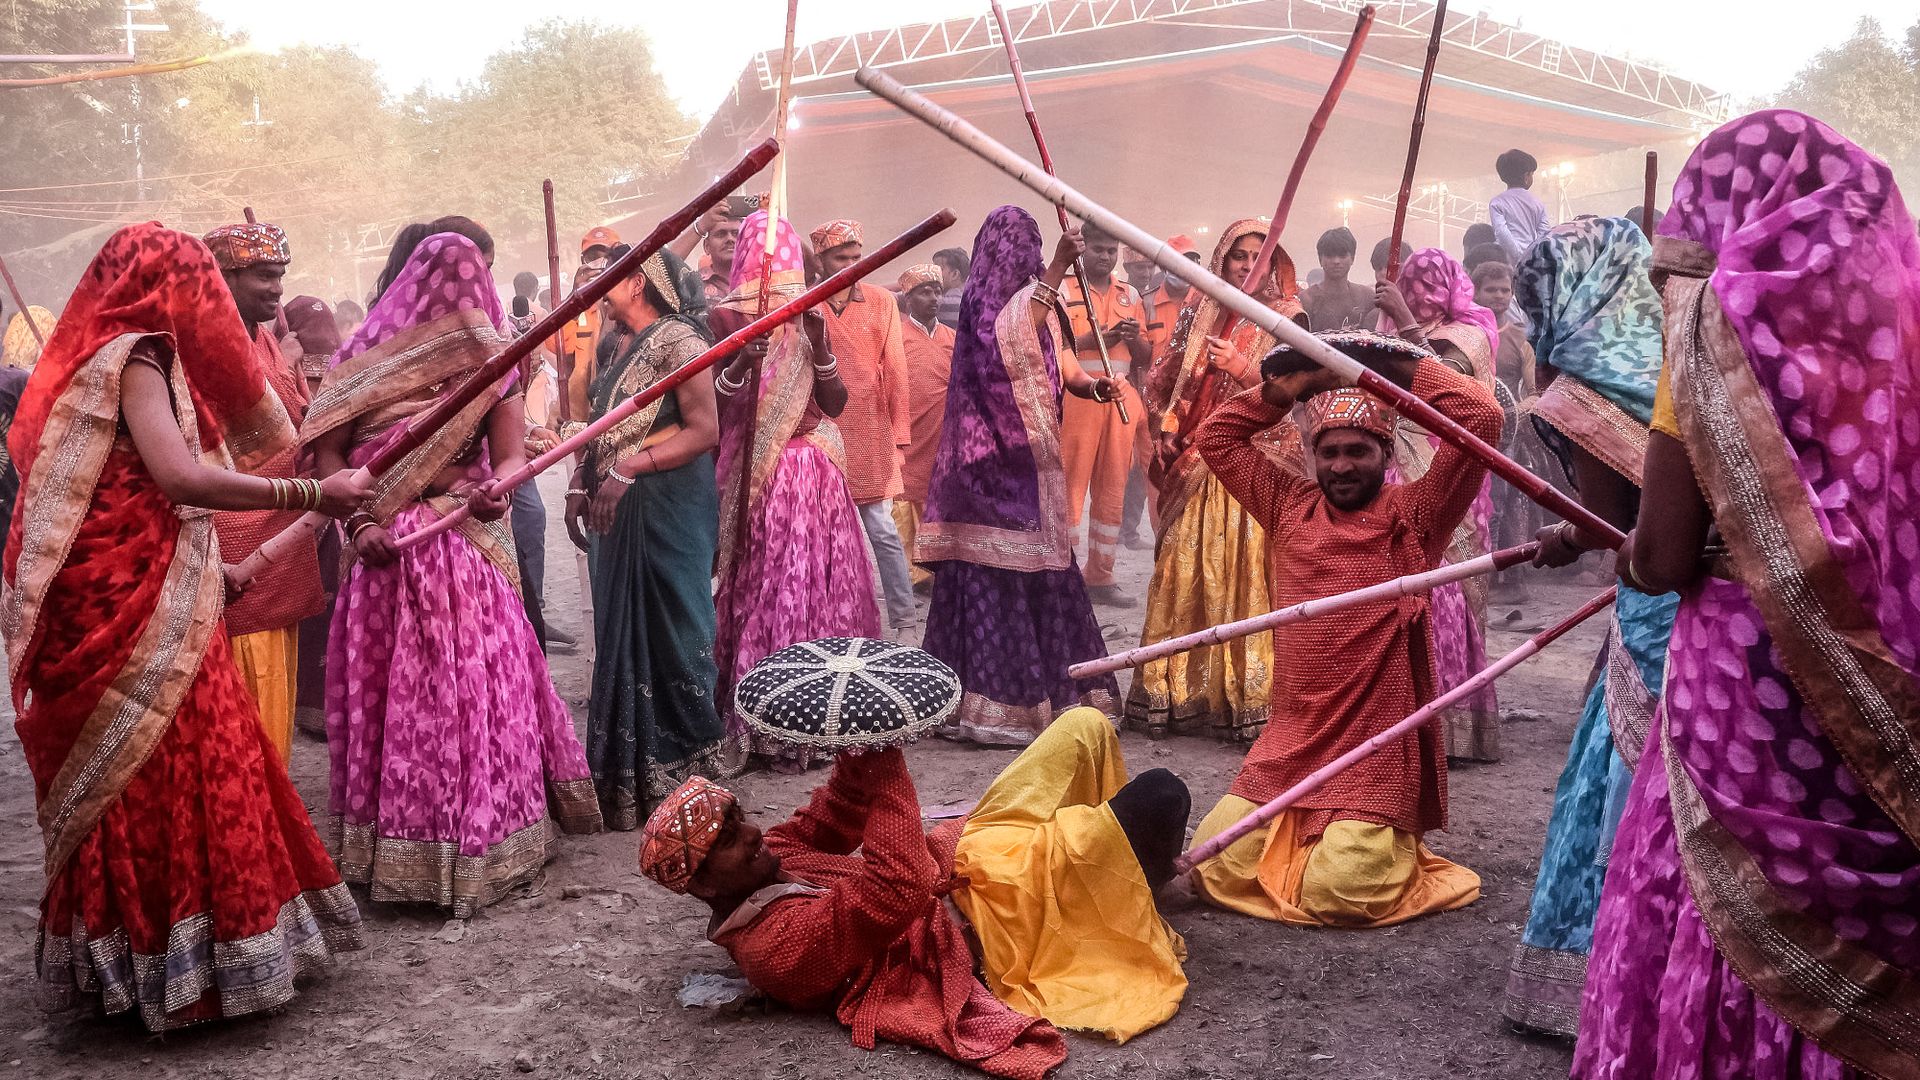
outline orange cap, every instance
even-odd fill
[[[581,252],[583,253],[590,248],[598,246],[612,248],[621,242],[617,233],[609,227],[601,226],[588,230],[581,240]]]
[[[1196,253],[1198,249],[1194,241],[1185,234],[1179,234],[1168,238],[1167,245],[1183,256]]]

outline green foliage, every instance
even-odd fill
[[[1920,193],[1920,147],[1920,22],[1907,30],[1900,44],[1887,37],[1879,23],[1871,18],[1861,18],[1852,37],[1838,47],[1820,52],[1793,78],[1779,96],[1778,104],[1817,116],[1848,137],[1888,161],[1905,188]]]

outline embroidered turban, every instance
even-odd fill
[[[835,219],[817,227],[809,234],[814,254],[821,254],[847,244],[864,242],[863,228],[859,222],[849,219]]]
[[[288,238],[280,227],[266,223],[242,223],[220,227],[205,235],[203,240],[212,252],[221,271],[236,271],[260,264],[288,264],[291,260]]]
[[[641,872],[673,892],[683,894],[718,839],[736,799],[730,792],[702,776],[693,776],[665,798],[648,819],[642,833],[639,858]]]
[[[927,263],[910,267],[902,273],[899,279],[899,288],[902,293],[907,293],[918,287],[929,283],[938,285],[944,283],[943,271],[937,264]]]
[[[1386,441],[1392,438],[1396,415],[1366,391],[1353,387],[1347,387],[1317,395],[1307,402],[1309,442],[1315,442],[1325,431],[1342,428],[1359,429]]]

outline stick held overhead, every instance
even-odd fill
[[[1400,252],[1423,133],[1427,105],[1445,25],[1447,0],[1438,0],[1433,17],[1433,22],[1417,96],[1408,150],[1391,233],[1386,276],[1388,281],[1397,281],[1400,265]]]
[[[1466,452],[1535,501],[1617,548],[1626,538],[1618,529],[1503,454],[1409,391],[1399,387],[1201,266],[1185,258],[1159,239],[1050,175],[953,113],[903,85],[882,70],[867,66],[858,71],[855,82],[935,129],[1072,215],[1095,223],[1159,265],[1288,346],[1385,401],[1401,415]]]

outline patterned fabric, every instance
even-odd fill
[[[1047,1021],[1023,1015],[1000,1001],[973,975],[973,959],[962,928],[937,897],[952,889],[955,835],[923,834],[916,790],[899,749],[840,757],[831,777],[791,819],[767,832],[766,843],[795,881],[763,890],[713,932],[710,938],[727,949],[750,983],[796,1009],[832,1010],[857,1047],[871,1051],[881,1039],[927,1048],[995,1077],[1040,1080],[1067,1057],[1064,1039]]]
[[[1267,529],[1269,572],[1274,607],[1375,584],[1436,566],[1482,485],[1485,469],[1451,445],[1441,446],[1421,479],[1384,486],[1374,502],[1360,511],[1334,509],[1315,482],[1274,462],[1250,441],[1254,434],[1283,422],[1289,413],[1248,392],[1225,404],[1197,435],[1202,455],[1227,489]],[[1406,716],[1435,693],[1425,598],[1409,597],[1367,605],[1273,631],[1275,656],[1338,657],[1339,664],[1281,664],[1274,673],[1270,722],[1261,733],[1230,791],[1257,804],[1265,802],[1330,760]],[[1314,812],[1304,823],[1301,840],[1312,840],[1334,820],[1361,820],[1420,834],[1446,825],[1446,749],[1438,725],[1433,723],[1333,778],[1296,804]],[[1435,359],[1424,359],[1416,370],[1412,391],[1484,439],[1497,438],[1502,416],[1491,396]]]
[[[724,776],[727,761],[744,757],[744,741],[729,742],[717,707],[715,649],[716,619],[711,578],[721,509],[711,453],[704,453],[675,469],[640,473],[620,499],[610,532],[588,536],[595,642],[592,692],[589,697],[586,748],[604,819],[610,828],[634,829],[650,806],[690,775]],[[598,416],[704,351],[707,339],[679,317],[659,320],[633,339],[624,356],[611,358],[594,385],[593,415]],[[670,393],[609,433],[614,448],[606,451],[596,439],[588,465],[595,491],[622,455],[679,427],[679,397]]]
[[[1705,138],[1678,177],[1654,256],[1666,306],[1669,388],[1691,464],[1730,553],[1731,581],[1707,577],[1684,590],[1668,656],[1663,732],[1637,772],[1601,903],[1574,1067],[1575,1076],[1746,1077],[1920,1075],[1920,940],[1913,913],[1920,908],[1920,787],[1916,786],[1914,658],[1920,647],[1915,491],[1920,491],[1920,408],[1912,399],[1920,322],[1920,250],[1910,214],[1886,166],[1815,119],[1787,110],[1737,118]]]
[[[1653,249],[1639,229],[1625,218],[1585,218],[1556,227],[1532,247],[1515,273],[1515,298],[1531,323],[1530,339],[1537,360],[1593,388],[1644,426],[1650,420],[1655,382],[1661,365],[1662,316],[1660,299],[1648,275]]]
[[[729,791],[704,777],[689,777],[663,799],[646,820],[638,853],[641,872],[675,894],[683,894],[723,832],[723,827],[738,801]]]
[[[1392,439],[1397,416],[1368,392],[1357,388],[1347,387],[1318,395],[1305,403],[1307,419],[1306,429],[1309,442],[1315,444],[1324,432],[1337,429],[1358,429],[1385,441]]]
[[[46,846],[47,881],[41,902],[35,978],[49,1006],[89,1004],[112,1015],[137,1010],[150,1031],[276,1009],[293,999],[295,981],[329,966],[333,954],[361,947],[359,918],[259,720],[220,630],[221,584],[210,515],[174,506],[160,490],[119,426],[121,377],[127,363],[145,362],[170,372],[182,435],[199,461],[216,466],[226,450],[252,464],[289,444],[291,426],[271,395],[210,253],[190,236],[145,223],[116,231],[87,268],[21,400],[8,445],[24,479],[7,546],[4,618],[21,749],[34,779]]]
[[[335,353],[330,370],[384,343],[401,332],[457,312],[472,311],[481,314],[497,329],[505,324],[505,314],[484,258],[470,239],[455,233],[440,233],[422,240],[396,279],[350,339]]]
[[[818,226],[809,235],[814,253],[821,254],[847,244],[864,242],[864,233],[862,225],[858,222],[850,219],[837,219]]]
[[[55,328],[55,320],[50,311],[39,306],[30,306],[23,312],[17,312],[8,323],[3,342],[0,346],[0,354],[5,367],[31,371],[36,366],[41,350],[41,341],[34,335],[33,328],[37,326],[45,338],[51,339]]]
[[[1491,356],[1498,333],[1497,319],[1491,310],[1475,302],[1473,284],[1464,267],[1448,253],[1438,248],[1427,248],[1415,252],[1403,265],[1397,282],[1413,316],[1431,336],[1433,330],[1443,325],[1466,324],[1485,333],[1487,353]]]
[[[789,646],[765,658],[740,681],[735,698],[738,710],[758,735],[810,748],[859,751],[909,743],[953,715],[961,696],[960,684],[953,670],[922,650],[889,642],[855,638],[828,638]]]
[[[314,296],[299,296],[286,303],[283,308],[289,331],[300,346],[299,370],[306,379],[315,380],[323,378],[334,354],[341,346],[341,338],[332,309],[323,301]]]
[[[288,238],[280,227],[266,223],[240,223],[220,227],[205,235],[203,240],[214,255],[216,263],[222,271],[236,271],[263,264],[288,264],[291,260]]]
[[[900,294],[905,294],[920,286],[930,284],[940,285],[944,279],[944,272],[939,265],[930,263],[912,265],[900,275],[898,282]]]
[[[853,285],[842,303],[831,300],[819,309],[826,319],[829,348],[838,361],[838,371],[846,392],[846,403],[835,421],[845,446],[847,484],[856,504],[863,506],[899,495],[904,490],[897,450],[905,449],[911,442],[911,417],[908,396],[908,364],[902,338],[902,317],[894,297],[883,289]]]

